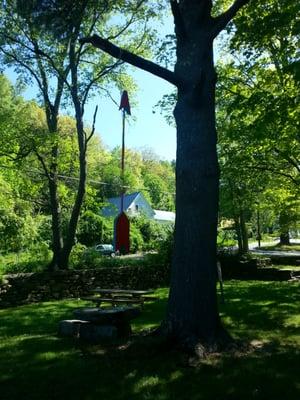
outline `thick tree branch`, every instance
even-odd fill
[[[300,165],[299,160],[294,160],[292,156],[289,156],[286,152],[280,151],[276,146],[275,149],[274,149],[276,153],[277,154],[279,155],[284,159],[291,165],[296,168],[296,169],[300,174]]]
[[[269,167],[266,165],[267,166],[261,165],[249,165],[249,168],[251,168],[255,170],[267,171],[279,176],[283,176],[287,178],[297,185],[299,184],[299,180],[297,176],[296,177],[288,173],[284,172],[280,170],[275,170],[277,169]]]
[[[234,17],[241,8],[245,5],[251,1],[252,0],[235,0],[235,1],[229,9],[222,14],[215,18],[214,17],[213,32],[213,36],[216,37],[226,26]]]
[[[179,81],[174,72],[162,67],[155,63],[145,59],[119,47],[104,39],[94,34],[93,36],[80,39],[80,43],[89,43],[105,52],[114,57],[153,74],[177,86],[179,85]]]

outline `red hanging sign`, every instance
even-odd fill
[[[128,95],[128,93],[125,89],[122,94],[121,99],[119,110],[124,109],[127,114],[131,115],[130,105]]]

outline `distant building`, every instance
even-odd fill
[[[129,217],[133,217],[139,215],[137,214],[142,214],[149,218],[161,223],[175,223],[175,213],[173,212],[158,210],[153,209],[149,203],[145,198],[141,192],[135,192],[131,194],[124,195],[124,210]],[[121,197],[114,197],[107,200],[109,204],[102,209],[102,215],[106,217],[116,217],[120,213],[121,209]]]

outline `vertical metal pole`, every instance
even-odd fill
[[[122,125],[122,146],[121,165],[121,182],[122,186],[121,191],[121,214],[124,210],[124,191],[125,193],[124,186],[124,177],[125,157],[125,109],[123,109],[122,112],[123,112]]]

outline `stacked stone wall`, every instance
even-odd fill
[[[133,267],[123,267],[96,269],[59,271],[50,273],[49,272],[6,275],[0,285],[0,307],[7,307],[49,300],[56,300],[66,298],[78,298],[88,294],[91,288],[98,286],[104,288],[143,289],[155,288],[169,285],[169,269],[164,267]]]

